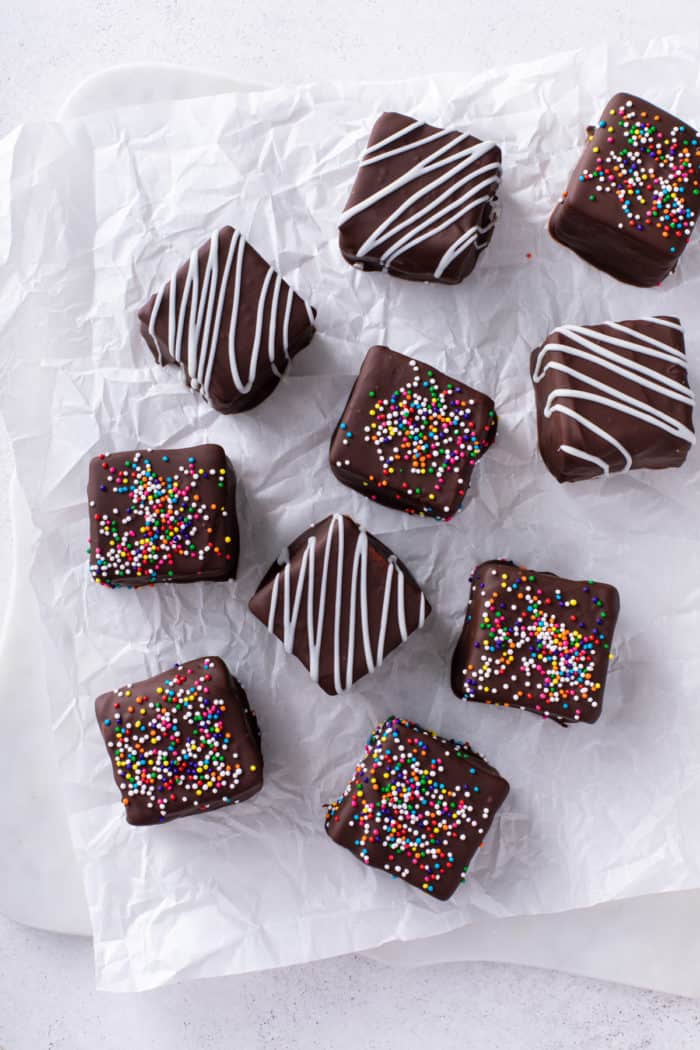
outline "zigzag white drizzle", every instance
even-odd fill
[[[495,147],[493,142],[477,143],[448,156],[449,152],[470,136],[462,132],[443,143],[401,175],[366,198],[347,209],[340,217],[340,228],[358,214],[417,179],[433,174],[434,178],[413,193],[373,230],[357,251],[357,257],[362,258],[381,245],[387,245],[379,260],[385,268],[396,258],[449,227],[471,210],[491,202],[500,179],[501,165],[496,162],[483,164],[454,182],[455,176],[478,161]],[[424,122],[414,121],[398,131],[367,148],[360,166],[366,167],[402,153],[424,147],[428,143],[437,142],[454,134],[448,130],[441,130],[410,143],[394,146],[395,142],[424,126]],[[491,210],[489,222],[482,226],[476,224],[459,236],[441,257],[433,274],[438,279],[451,264],[474,243],[479,251],[487,244],[483,237],[494,226],[495,218]],[[446,189],[411,216],[401,219],[404,212],[446,183]],[[456,199],[449,200],[460,189],[465,189]]]
[[[269,265],[259,294],[252,351],[247,380],[242,378],[239,367],[236,333],[240,307],[246,241],[238,231],[234,231],[223,265],[219,281],[219,232],[213,233],[200,288],[198,249],[192,252],[178,308],[176,288],[177,274],[157,293],[149,319],[148,331],[154,343],[158,347],[155,330],[165,292],[169,291],[168,314],[168,353],[189,375],[191,386],[208,398],[228,289],[233,279],[232,312],[227,334],[229,362],[234,385],[241,394],[248,394],[255,384],[262,345],[262,338],[266,317],[270,316],[267,355],[273,373],[279,377],[281,373],[275,363],[275,346],[277,330],[277,318],[283,279]],[[282,342],[285,359],[289,360],[289,326],[294,297],[292,289],[286,284]],[[314,323],[313,315],[308,305],[304,302],[310,322]],[[183,342],[186,343],[186,361],[183,360]],[[190,308],[186,323],[188,303]]]
[[[341,654],[341,622],[344,610],[343,593],[343,568],[346,537],[345,519],[339,514],[334,514],[327,531],[318,603],[314,608],[316,581],[316,536],[309,536],[302,558],[295,590],[292,578],[288,551],[278,559],[285,568],[274,577],[267,627],[273,634],[281,585],[283,589],[283,641],[286,652],[292,653],[306,584],[305,612],[309,647],[309,671],[314,681],[318,683],[329,587],[334,589],[333,647],[334,661],[334,688],[338,694],[347,690],[355,680],[354,673],[355,640],[358,627],[358,597],[360,609],[359,623],[367,668],[370,673],[383,663],[394,576],[396,580],[397,623],[402,642],[409,637],[406,618],[405,578],[395,556],[389,556],[385,581],[380,626],[375,649],[370,628],[367,594],[368,584],[368,536],[364,529],[359,529],[353,556],[350,596],[346,606],[349,617],[347,651]],[[418,628],[425,622],[425,597],[420,593]],[[331,555],[335,544],[336,549],[335,581],[329,579]]]
[[[580,381],[588,389],[557,387],[549,393],[543,411],[547,419],[556,411],[568,416],[618,450],[624,459],[624,472],[632,467],[632,456],[622,443],[608,431],[568,405],[560,403],[563,399],[596,403],[637,418],[645,423],[656,427],[692,445],[696,442],[694,432],[667,413],[607,383],[602,382],[562,362],[546,358],[550,352],[589,362],[643,388],[692,408],[696,401],[687,386],[652,368],[615,352],[622,349],[668,364],[676,364],[686,368],[686,354],[664,342],[618,323],[609,322],[608,327],[620,333],[619,337],[577,325],[560,326],[552,332],[562,334],[573,346],[550,342],[543,345],[537,356],[533,370],[533,382],[538,384],[549,370],[565,374]],[[560,445],[560,451],[599,466],[603,474],[610,474],[610,466],[601,458],[568,445]],[[642,321],[682,332],[682,326],[675,322],[657,317],[647,317]]]

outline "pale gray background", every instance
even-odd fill
[[[266,974],[187,985],[126,999],[94,993],[89,943],[18,927],[0,917],[0,1050],[117,1050],[166,1050],[276,1047],[332,1050],[440,1046],[441,1050],[486,1045],[502,1050],[694,1050],[700,1043],[700,1004],[553,973],[507,966],[467,964],[410,971],[390,968],[362,959],[347,958]],[[161,61],[204,67],[242,80],[278,82],[353,76],[368,79],[464,70],[467,76],[491,65],[521,61],[559,50],[628,38],[638,41],[697,25],[696,0],[634,0],[589,0],[555,5],[549,0],[434,0],[345,0],[304,0],[295,6],[288,0],[22,0],[0,0],[0,134],[21,121],[49,116],[82,77],[110,65],[132,61]],[[0,492],[5,490],[9,459],[0,439]],[[7,552],[8,512],[0,500],[0,535]],[[8,559],[0,559],[0,604],[8,582]]]

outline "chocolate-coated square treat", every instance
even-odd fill
[[[459,698],[528,711],[564,724],[579,722],[593,723],[600,717],[614,631],[619,611],[619,594],[613,586],[604,583],[566,579],[549,572],[525,569],[503,559],[478,564],[470,580],[471,590],[463,629],[454,654],[452,665],[452,689]]]
[[[673,271],[692,233],[700,207],[700,144],[696,131],[680,119],[634,95],[619,93],[606,105],[596,126],[587,129],[588,140],[561,200],[550,217],[550,235],[596,267],[627,283],[644,287],[656,285]]]
[[[259,726],[244,691],[220,658],[208,657],[185,662],[152,677],[103,694],[95,702],[95,713],[106,745],[129,825],[152,825],[238,803],[256,794],[263,785],[263,764]]]
[[[240,547],[240,540],[235,507],[236,478],[233,468],[220,445],[209,444],[181,449],[138,450],[100,455],[90,460],[88,494],[90,518],[89,569],[95,581],[112,588],[123,586],[137,587],[160,582],[183,583],[205,580],[224,580],[235,577]]]
[[[332,695],[347,691],[358,679],[378,668],[389,654],[423,624],[431,608],[411,573],[387,547],[345,515],[333,514],[302,533],[268,571],[249,604],[251,611],[304,665],[323,690]]]
[[[314,334],[315,312],[233,227],[227,226],[212,235],[139,310],[140,329],[144,340],[160,365],[180,365],[185,382],[200,393],[220,413],[239,413],[255,407],[275,389],[291,358],[308,345]]]
[[[384,270],[393,275],[416,280],[456,284],[473,270],[481,251],[489,244],[496,218],[495,205],[501,174],[501,150],[495,143],[481,140],[466,131],[440,129],[397,113],[384,113],[373,126],[347,205],[339,221],[341,253],[348,262],[364,270]]]
[[[447,521],[461,508],[475,463],[496,439],[497,419],[492,399],[430,366],[380,345],[370,348],[330,444],[330,465],[337,479],[369,498],[409,513]]]
[[[406,720],[395,717],[378,726],[366,745],[365,754],[343,794],[327,807],[326,829],[329,836],[365,863],[413,885],[441,900],[447,900],[466,878],[470,862],[482,844],[496,814],[509,792],[508,783],[467,744],[445,739]]]
[[[631,469],[677,467],[683,464],[694,441],[693,418],[694,397],[689,388],[682,326],[676,317],[652,317],[618,323],[612,322],[590,326],[571,324],[557,327],[531,355],[531,374],[535,389],[539,447],[545,464],[558,481],[576,481]]]

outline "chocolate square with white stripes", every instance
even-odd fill
[[[683,331],[678,318],[665,316],[587,326],[572,324],[556,327],[531,355],[531,374],[535,388],[539,446],[545,464],[559,482],[574,481],[640,468],[658,469],[682,466],[695,439],[692,417],[695,398],[689,388]]]
[[[313,680],[331,695],[345,692],[360,678],[378,668],[386,656],[423,624],[431,609],[421,590],[406,566],[381,542],[346,516],[333,514],[305,531],[283,552],[264,577],[249,604],[250,610],[284,645],[286,652],[295,655],[308,669]]]
[[[139,311],[140,330],[147,345],[160,365],[180,365],[186,384],[198,391],[220,413],[239,413],[255,407],[275,389],[291,358],[308,345],[314,334],[315,311],[302,300],[285,281],[234,228],[227,226],[212,235]]]
[[[364,270],[380,270],[409,279],[455,284],[464,279],[472,270],[491,238],[496,216],[494,206],[501,176],[501,149],[493,142],[483,141],[466,131],[440,129],[398,113],[384,113],[373,126],[347,205],[339,221],[341,253],[348,262]]]

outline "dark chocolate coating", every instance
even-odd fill
[[[163,365],[180,364],[186,382],[201,393],[218,412],[239,413],[255,407],[273,391],[291,359],[309,344],[315,331],[314,323],[315,313],[232,227],[226,226],[201,246],[196,254],[197,266],[191,270],[189,259],[175,273],[175,324],[171,332],[171,282],[157,295],[152,296],[138,312],[141,334],[156,360]],[[188,282],[188,273],[191,278],[196,274],[199,296],[194,295]],[[231,363],[232,353],[238,374],[238,384],[234,379]],[[181,335],[180,361],[177,357],[177,329]],[[194,317],[192,313],[195,298],[199,305]],[[200,325],[198,338],[195,324],[198,316]],[[207,280],[207,268],[210,264],[213,268]],[[215,247],[215,267],[211,256]]]
[[[606,104],[597,127],[588,129],[588,140],[561,202],[554,209],[548,226],[552,237],[601,270],[622,281],[641,287],[655,286],[673,271],[690,237],[700,206],[700,152],[696,131],[676,117],[631,94],[618,93]]]
[[[369,349],[331,442],[329,458],[332,471],[340,481],[373,500],[405,512],[447,520],[460,510],[475,463],[495,440],[497,420],[492,399],[431,367],[381,345]]]
[[[263,764],[259,726],[243,689],[220,658],[206,657],[189,661],[144,680],[101,695],[95,702],[96,715],[112,765],[114,779],[121,795],[127,821],[134,826],[156,824],[242,802],[257,793],[263,785]]]
[[[677,318],[663,317],[587,326],[560,326],[530,356],[536,403],[539,447],[544,462],[559,482],[571,482],[629,469],[677,467],[684,463],[693,440],[693,397],[688,387],[683,333]]]
[[[468,866],[481,844],[509,791],[508,783],[467,744],[445,739],[410,722],[394,717],[379,725],[366,745],[365,754],[343,794],[328,807],[325,825],[328,835],[364,863],[408,882],[440,900],[448,900],[466,877]]]
[[[186,583],[201,580],[226,580],[235,577],[240,549],[240,539],[235,506],[236,479],[234,470],[220,445],[208,444],[184,449],[137,450],[99,456],[91,459],[87,489],[90,517],[90,570],[95,580],[110,587],[138,587],[159,582]]]
[[[347,690],[357,680],[380,665],[384,657],[419,627],[430,612],[430,607],[410,571],[378,540],[347,517],[336,513],[302,533],[265,575],[249,604],[250,610],[307,668],[323,690],[332,695]],[[285,633],[285,608],[289,610],[289,622]],[[290,622],[295,608],[297,612],[296,623]]]
[[[613,586],[592,581],[574,581],[546,572],[522,568],[508,561],[496,560],[482,563],[474,570],[464,626],[453,656],[451,685],[458,698],[528,711],[564,724],[579,722],[593,723],[600,717],[614,629],[619,611],[619,594]]]
[[[339,244],[343,257],[350,263],[366,270],[384,270],[398,277],[451,284],[459,283],[472,271],[482,250],[490,242],[495,218],[494,208],[500,176],[501,151],[496,144],[481,143],[475,136],[421,124],[402,135],[401,130],[417,123],[413,118],[396,113],[383,113],[374,125],[340,224]],[[446,253],[461,241],[464,246],[442,271],[437,272]],[[376,198],[366,208],[348,217],[348,210],[371,198]],[[383,224],[377,243],[365,248],[365,241]],[[432,155],[434,167],[426,172],[415,167]],[[414,168],[413,177],[385,193],[386,188],[402,178]],[[465,152],[471,148],[480,152],[471,160]],[[383,255],[395,248],[396,252],[390,260],[384,260]],[[374,148],[392,136],[396,136],[380,150]]]

